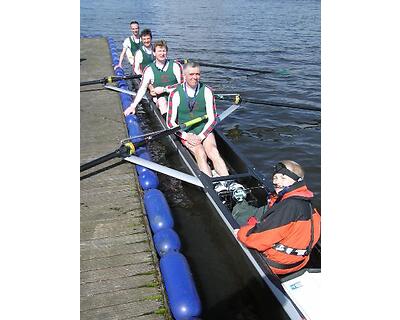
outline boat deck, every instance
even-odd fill
[[[119,165],[120,160],[116,159],[81,174],[80,191],[80,302],[81,320],[96,319],[169,319],[169,312],[164,302],[165,293],[161,282],[157,259],[152,242],[149,228],[143,215],[144,210],[133,165],[126,163]],[[81,135],[80,156],[81,164],[117,149],[120,140],[127,136],[118,94],[105,90],[101,90],[101,85],[81,87],[80,114]],[[110,55],[106,39],[102,38],[91,39],[81,38],[80,58],[85,60],[81,61],[81,81],[99,79],[113,74]],[[110,170],[98,170],[112,165]]]

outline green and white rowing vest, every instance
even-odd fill
[[[185,84],[181,84],[178,86],[175,94],[179,94],[180,99],[180,103],[178,107],[177,114],[178,119],[179,123],[183,123],[206,114],[206,103],[205,99],[204,92],[206,86],[200,82],[200,87],[197,94],[194,99],[189,99],[184,89]],[[205,125],[203,121],[183,130],[197,135],[201,133]],[[190,100],[191,100],[193,107],[190,111]]]
[[[152,69],[154,76],[154,81],[153,86],[156,87],[164,87],[176,84],[178,82],[173,71],[173,64],[174,64],[172,60],[168,60],[168,67],[166,71],[161,70],[155,65],[155,61],[149,65]],[[167,98],[169,95],[169,93],[163,93],[159,95],[158,94],[158,98],[163,96]]]
[[[143,46],[140,46],[139,50],[143,53],[142,54],[143,59],[141,63],[140,64],[141,70],[144,70],[145,67],[149,65],[154,61],[154,57],[153,53],[149,54],[144,51]]]
[[[131,46],[130,49],[133,56],[134,56],[137,50],[139,50],[139,49],[141,45],[142,44],[140,39],[139,38],[139,43],[137,43],[131,38],[133,37],[129,37]]]
[[[169,60],[168,61],[168,67],[166,71],[163,71],[156,67],[155,62],[155,61],[149,65],[152,68],[154,76],[154,84],[153,82],[154,87],[164,87],[172,85],[178,83],[178,82],[173,71],[173,61]]]

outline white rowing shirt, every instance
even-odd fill
[[[143,60],[143,55],[140,49],[136,51],[134,58],[134,70],[135,74],[139,75],[143,74],[142,73],[140,66]],[[152,47],[149,49],[144,46],[142,46],[143,50],[148,54],[152,54]]]
[[[204,132],[211,126],[214,121],[216,116],[214,112],[214,100],[212,92],[206,85],[204,91],[204,96],[206,104],[206,111],[208,118],[208,120],[200,134],[198,136],[201,140],[205,139]],[[180,97],[176,90],[172,98],[172,106],[170,99],[171,95],[170,95],[168,103],[169,108],[169,112],[171,112],[171,120],[169,125],[173,125],[170,127],[174,127],[178,125],[176,122],[178,105],[180,105]],[[191,98],[195,96],[196,90],[192,88],[184,82],[184,85],[186,85],[186,91],[187,95]],[[181,134],[182,139],[186,140],[188,132],[181,131],[182,135]]]
[[[153,84],[154,82],[154,74],[152,68],[148,66],[145,70],[145,71],[143,75],[141,83],[133,103],[134,109],[137,106],[145,94],[149,84]],[[181,80],[181,67],[177,64],[179,63],[173,63],[173,72],[177,80],[178,85],[179,84]],[[164,66],[164,70],[168,69],[169,64],[172,61],[168,61],[166,65]],[[138,50],[135,55],[135,64],[136,66],[136,61],[137,55],[140,51],[140,56],[142,56],[140,50]],[[160,67],[156,61],[156,66],[160,68],[160,70],[162,66],[161,65]]]
[[[134,38],[134,36],[130,36],[125,39],[123,43],[123,48],[126,49],[126,56],[130,64],[133,65],[134,63],[134,56],[132,55],[131,48],[131,43],[130,39],[131,39],[137,44],[141,43],[140,42],[140,38]]]

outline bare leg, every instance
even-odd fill
[[[159,97],[157,100],[157,105],[162,115],[164,115],[167,111],[168,110],[167,99],[164,97]]]
[[[212,176],[211,169],[208,164],[207,161],[207,155],[204,148],[202,144],[196,145],[198,146],[193,146],[188,143],[185,141],[183,141],[184,146],[189,149],[194,156],[198,165],[200,170],[207,175],[211,177]]]
[[[203,142],[204,149],[207,156],[212,162],[214,166],[215,171],[221,176],[224,176],[229,175],[226,165],[224,161],[220,155],[216,144],[215,137],[213,133],[210,133],[207,137]]]

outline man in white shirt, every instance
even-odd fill
[[[217,122],[216,108],[215,99],[211,89],[200,81],[200,65],[194,62],[190,62],[184,65],[184,73],[185,81],[176,88],[169,96],[168,107],[167,124],[170,128],[175,127],[179,124],[207,114],[208,118],[206,123],[202,122],[197,124],[177,133],[180,138],[183,145],[189,149],[194,156],[201,171],[211,177],[212,171],[208,163],[208,159],[210,159],[218,176],[225,176],[229,175],[227,167],[218,150],[213,130]],[[233,181],[221,181],[215,187],[216,191],[222,191],[239,187],[244,187]]]
[[[147,89],[149,88],[150,94],[157,98],[156,103],[162,115],[166,113],[168,108],[167,101],[169,93],[175,89],[178,83],[183,82],[182,69],[181,65],[177,62],[167,59],[168,46],[164,40],[155,41],[153,53],[156,59],[143,70],[143,77],[135,98],[131,105],[124,111],[124,115],[135,114],[137,106],[145,94]]]
[[[139,35],[139,23],[136,21],[131,21],[130,23],[130,27],[132,34],[132,36],[126,38],[123,43],[123,48],[119,58],[119,62],[115,67],[114,65],[114,70],[118,68],[122,68],[122,64],[125,53],[129,62],[132,66],[133,69],[134,61],[134,56],[137,50],[138,50],[141,43]]]

